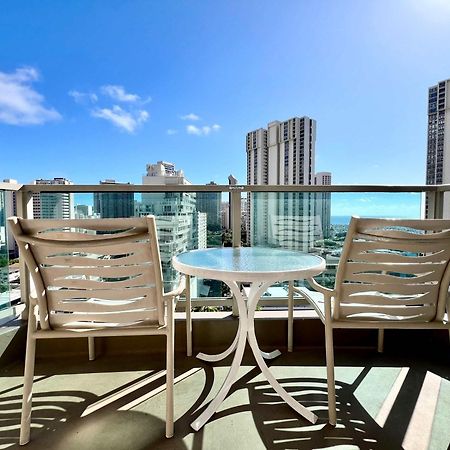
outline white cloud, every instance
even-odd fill
[[[143,101],[139,95],[126,92],[123,86],[119,85],[105,85],[100,88],[102,93],[103,94],[112,98],[117,101],[128,103],[133,103],[138,102],[143,103],[147,103],[151,100],[151,96],[144,100]]]
[[[90,112],[93,117],[100,118],[110,121],[115,126],[127,132],[132,133],[142,124],[147,121],[149,117],[149,113],[145,110],[131,111],[126,111],[117,105],[113,105],[112,109],[106,108],[98,108]]]
[[[12,125],[34,125],[61,119],[61,115],[53,108],[48,108],[44,106],[44,97],[32,88],[31,84],[39,79],[39,73],[34,67],[22,67],[11,73],[0,72],[0,123],[4,123]]]
[[[220,125],[216,124],[215,124],[211,126],[206,126],[198,127],[194,125],[191,124],[186,126],[186,130],[188,134],[200,136],[206,136],[210,134],[212,132],[216,132],[220,130]]]
[[[68,95],[72,97],[76,103],[82,104],[91,103],[96,103],[98,100],[98,96],[94,93],[85,93],[74,90],[68,91]]]
[[[178,130],[174,129],[168,129],[167,132],[168,135],[174,135],[178,133]]]
[[[200,120],[200,117],[197,115],[193,113],[189,113],[189,114],[181,116],[179,117],[183,120],[197,121]]]

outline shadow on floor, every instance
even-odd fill
[[[189,425],[205,408],[205,401],[213,388],[222,382],[223,375],[218,375],[213,367],[229,366],[230,359],[212,365],[178,355],[176,376],[181,377],[196,368],[200,368],[193,383],[195,400],[185,404],[187,400],[176,396],[175,400],[182,413],[175,423],[175,437],[169,440],[164,437],[165,425],[160,413],[162,400],[146,399],[150,406],[144,411],[118,409],[146,395],[150,391],[162,386],[164,376],[143,385],[148,374],[136,376],[133,372],[149,370],[148,359],[102,357],[93,362],[77,361],[42,361],[37,364],[35,383],[51,383],[56,375],[91,373],[94,381],[97,373],[130,371],[129,381],[108,387],[103,395],[94,394],[88,383],[85,389],[70,389],[70,378],[65,389],[61,382],[54,382],[54,391],[38,389],[33,398],[32,433],[27,449],[137,449],[195,449],[232,448],[220,446],[225,434],[228,442],[234,442],[233,449],[309,449],[345,445],[349,448],[400,450],[426,374],[430,369],[444,379],[450,379],[449,358],[430,353],[411,355],[398,353],[378,355],[371,350],[346,350],[337,352],[336,365],[340,367],[353,366],[362,368],[352,383],[337,382],[338,422],[337,428],[327,423],[326,379],[302,376],[299,366],[323,366],[323,352],[316,349],[283,355],[270,363],[274,369],[292,367],[288,375],[278,379],[289,393],[320,416],[315,426],[301,418],[275,394],[266,381],[260,381],[260,373],[250,355],[245,355],[244,364],[251,367],[235,384],[229,394],[236,398],[235,405],[219,411],[201,431],[195,433]],[[403,367],[411,367],[382,428],[356,398],[355,392],[373,367]],[[10,448],[18,445],[21,399],[21,378],[16,383],[2,384],[2,377],[21,377],[22,367],[19,363],[0,373],[0,448]],[[240,420],[241,413],[247,413],[251,419],[249,425],[257,439],[239,435],[232,436],[234,421]],[[87,408],[102,401],[106,403],[86,416],[82,417]],[[153,373],[164,368],[162,361],[152,365]],[[219,420],[222,426],[218,433],[216,426]],[[209,430],[215,430],[216,435],[212,437]]]

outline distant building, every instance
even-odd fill
[[[170,192],[170,186],[177,185],[190,185],[191,183],[186,179],[182,170],[176,170],[174,164],[160,161],[155,164],[147,164],[147,173],[143,177],[142,181],[144,185],[162,185],[167,186],[167,191],[161,192],[143,193],[141,203],[136,203],[136,215],[141,216],[149,214],[155,215],[158,234],[165,289],[170,289],[178,278],[178,274],[172,267],[171,260],[174,255],[191,249],[206,248],[207,236],[207,214],[197,212],[197,202],[195,193],[185,192]]]
[[[134,192],[94,192],[93,212],[102,218],[126,218],[134,216]],[[110,179],[100,181],[100,185],[129,185],[132,183],[123,183]]]
[[[316,126],[316,121],[306,116],[301,118],[295,117],[283,122],[275,121],[269,123],[267,130],[262,128],[248,133],[246,142],[247,154],[247,184],[254,184],[292,185],[301,184],[309,185],[314,184]]]
[[[221,192],[209,192],[197,192],[196,196],[197,206],[197,210],[200,212],[206,213],[207,217],[207,224],[208,228],[213,229],[221,229]],[[212,181],[206,185],[209,186],[213,186],[217,184]]]
[[[426,185],[450,184],[450,78],[430,87],[428,91],[428,123],[427,146],[426,181]],[[450,193],[445,193],[444,198],[444,218],[450,218]],[[434,217],[434,211],[431,210],[432,206],[427,195],[425,210],[425,217]]]
[[[331,185],[332,176],[331,172],[317,172],[315,176],[315,185]]]
[[[261,128],[248,133],[246,139],[247,165],[247,184],[252,185],[313,185],[315,181],[315,157],[316,121],[305,116],[300,118],[294,117],[283,122],[277,121],[270,122],[266,129]],[[262,246],[269,245],[305,251],[309,250],[317,239],[322,237],[320,216],[316,210],[313,193],[288,192],[278,193],[254,192],[248,199],[248,212],[247,216],[249,243]]]
[[[162,185],[177,185],[192,184],[185,178],[183,170],[176,170],[174,164],[172,163],[161,161],[156,162],[158,163],[152,164],[147,164],[146,169],[147,173],[143,177],[142,182],[143,184]]]
[[[52,219],[69,219],[74,218],[74,197],[73,193],[44,192],[42,193],[33,193],[33,218]],[[53,179],[38,179],[33,181],[32,184],[39,185],[69,185],[73,184],[70,180],[63,178],[55,178]]]
[[[75,219],[82,219],[95,217],[93,213],[93,209],[92,205],[85,205],[81,204],[79,205],[75,205]]]
[[[221,205],[221,222],[222,228],[227,229],[231,228],[230,227],[230,217],[229,202],[222,202]]]

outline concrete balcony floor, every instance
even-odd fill
[[[164,437],[165,396],[163,371],[165,358],[162,352],[146,353],[135,349],[101,352],[95,361],[89,362],[86,354],[74,353],[69,357],[45,356],[38,351],[34,389],[31,441],[26,449],[209,449],[318,449],[322,448],[375,449],[446,449],[450,441],[450,351],[448,343],[441,335],[436,341],[425,338],[426,345],[405,347],[392,331],[387,331],[385,352],[378,355],[374,347],[337,346],[335,352],[338,401],[338,424],[335,429],[327,423],[325,365],[323,346],[309,347],[298,345],[293,353],[284,353],[269,364],[272,371],[292,395],[319,414],[317,425],[312,425],[299,416],[278,397],[262,376],[250,352],[246,353],[238,380],[217,414],[197,433],[189,425],[219,389],[231,359],[214,364],[204,363],[179,351],[176,356],[175,415],[175,435],[171,440]],[[18,444],[23,363],[15,361],[0,371],[0,448],[10,448]],[[404,340],[408,341],[429,335],[425,332],[405,332]],[[196,350],[203,350],[201,335],[197,335]],[[202,325],[196,324],[197,333]]]

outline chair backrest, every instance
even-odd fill
[[[443,319],[450,280],[450,220],[414,220],[353,218],[351,220],[337,271],[335,288],[336,294],[333,311],[333,319],[346,320],[391,320],[424,322]]]
[[[32,276],[39,308],[40,325],[42,329],[65,328],[91,328],[136,325],[143,322],[165,325],[161,264],[154,216],[140,218],[112,219],[50,220],[43,219],[27,220],[14,217],[7,220],[9,224]]]

